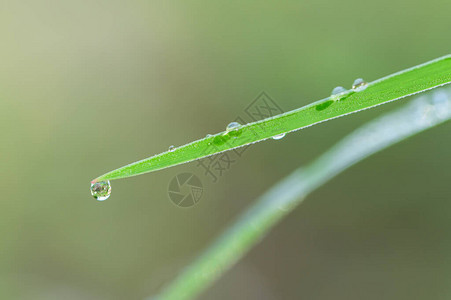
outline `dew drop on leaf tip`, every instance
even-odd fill
[[[109,198],[111,194],[111,186],[110,181],[99,181],[97,182],[92,182],[91,184],[91,188],[90,188],[92,196],[97,200],[99,201],[103,201]]]

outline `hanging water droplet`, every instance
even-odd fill
[[[177,148],[173,145],[171,145],[170,147],[169,145],[168,151],[171,152],[175,151],[176,149]]]
[[[236,122],[232,122],[228,124],[226,128],[227,131],[231,131],[238,130],[238,129],[241,125],[240,123]]]
[[[341,86],[339,86],[335,87],[332,91],[331,96],[334,96],[345,93],[346,91],[346,89],[345,88]]]
[[[279,140],[285,137],[286,134],[285,133],[281,133],[281,134],[276,135],[272,137],[272,139],[277,140]]]
[[[365,89],[367,86],[367,82],[366,82],[361,78],[359,78],[355,80],[352,86],[352,89],[357,91],[361,91]]]
[[[103,201],[109,198],[111,194],[111,186],[110,181],[101,181],[97,182],[91,183],[91,193],[94,198],[99,201]]]

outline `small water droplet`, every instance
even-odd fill
[[[232,122],[228,124],[226,128],[227,131],[231,131],[238,130],[238,129],[241,125],[240,123],[236,122]]]
[[[91,183],[91,193],[94,198],[99,201],[103,201],[109,198],[111,194],[111,186],[110,181],[101,181],[97,182]]]
[[[340,100],[341,96],[345,94],[347,91],[344,87],[340,86],[337,86],[332,90],[331,97],[334,101],[336,101]]]
[[[208,135],[207,133],[206,138],[210,138],[214,135],[209,134]]]
[[[281,133],[281,134],[276,135],[272,137],[272,139],[277,140],[279,140],[285,137],[286,134],[285,133]]]
[[[352,86],[352,89],[357,91],[361,91],[365,89],[367,86],[367,82],[366,82],[361,78],[359,78],[355,80]]]
[[[173,145],[171,145],[170,147],[169,145],[168,151],[171,152],[175,151],[176,149],[177,148]]]
[[[333,96],[345,93],[346,91],[346,89],[345,88],[341,86],[336,86],[338,87],[335,87],[332,91],[331,95]]]

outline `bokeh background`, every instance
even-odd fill
[[[282,141],[269,141],[252,146],[215,184],[193,163],[129,179],[114,181],[112,197],[104,202],[94,201],[89,192],[89,180],[110,170],[204,136],[224,130],[264,90],[285,112],[325,97],[338,85],[349,87],[357,76],[371,81],[451,52],[451,1],[377,1],[170,1],[2,0],[0,8],[0,299],[139,299],[156,293],[218,235],[231,221],[269,187],[298,166],[307,163],[359,125],[409,100],[404,100],[287,135]],[[314,193],[204,295],[200,299],[449,299],[451,295],[451,261],[450,136],[451,124],[445,124],[377,154],[340,175]],[[176,207],[167,197],[168,181],[181,172],[194,172],[202,181],[205,191],[199,204],[187,210]]]

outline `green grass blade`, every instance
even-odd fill
[[[135,162],[105,174],[95,179],[94,181],[111,180],[133,176],[166,168],[198,159],[235,148],[267,139],[280,134],[298,130],[312,125],[399,99],[440,86],[451,82],[451,54],[429,62],[394,74],[372,82],[363,91],[349,90],[338,97],[329,97],[298,109],[256,122],[247,124],[240,127],[235,131],[223,132],[193,142],[177,148],[173,151],[168,151],[140,161]]]
[[[433,93],[422,96],[399,110],[385,115],[371,122],[352,133],[306,167],[297,169],[259,198],[257,202],[245,212],[195,261],[187,268],[158,296],[150,299],[169,300],[174,299],[178,300],[191,299],[203,291],[232,266],[254,245],[281,219],[298,205],[310,193],[341,172],[369,156],[409,137],[451,119],[451,88],[442,88]]]

